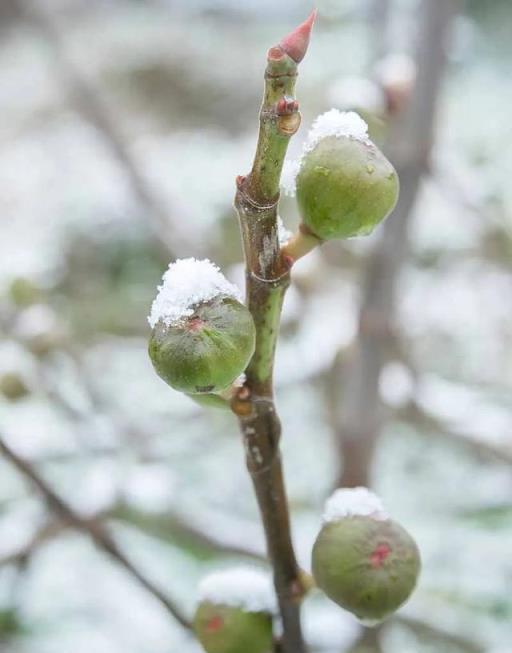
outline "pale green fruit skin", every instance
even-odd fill
[[[254,352],[255,344],[255,329],[252,316],[246,307],[232,298],[217,298],[195,307],[194,314],[168,327],[160,321],[154,328],[149,343],[149,354],[155,369],[161,378],[175,389],[190,394],[219,392],[229,386],[246,368]],[[202,326],[194,328],[199,319]]]
[[[204,408],[218,410],[223,410],[227,411],[231,410],[230,407],[230,402],[225,399],[219,395],[208,393],[203,394],[193,394],[189,395],[190,399],[191,399],[197,404]]]
[[[194,630],[201,644],[207,653],[270,653],[272,646],[272,619],[269,614],[261,612],[248,612],[239,608],[202,601],[198,607],[193,622]]]
[[[329,136],[320,140],[313,150],[304,155],[296,182],[297,199],[303,223],[320,239],[326,240],[367,235],[392,211],[398,199],[399,187],[398,177],[392,165],[375,145],[369,141],[363,142],[353,138]]]
[[[318,586],[333,601],[365,622],[379,622],[395,611],[408,599],[416,584],[420,571],[421,564],[419,550],[414,540],[402,526],[392,520],[378,520],[364,516],[355,516],[324,524],[314,545],[312,557],[313,575]],[[390,547],[386,558],[377,563],[374,556],[377,547]]]

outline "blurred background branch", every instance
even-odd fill
[[[230,279],[243,286],[242,255],[231,204],[234,175],[250,166],[261,81],[261,51],[311,8],[301,0],[286,3],[221,0],[54,0],[34,3],[0,2],[0,105],[0,428],[8,445],[80,519],[101,526],[125,558],[165,596],[179,597],[183,615],[192,614],[198,580],[206,573],[237,561],[262,566],[265,544],[231,414],[218,410],[203,410],[158,382],[148,362],[146,317],[155,287],[171,255],[207,256],[223,267]],[[303,605],[305,636],[314,653],[431,653],[507,653],[512,636],[511,569],[506,545],[512,533],[512,408],[510,402],[512,247],[509,132],[510,4],[508,0],[449,2],[320,0],[314,56],[305,60],[299,84],[303,125],[291,144],[293,158],[315,116],[331,107],[359,110],[402,174],[402,199],[394,216],[371,238],[324,245],[297,263],[284,307],[275,373],[277,406],[286,426],[282,440],[298,563],[306,572],[324,498],[334,485],[371,483],[420,544],[425,570],[413,600],[380,631],[368,631],[312,591]],[[151,595],[81,528],[53,509],[6,457],[0,457],[0,648],[7,653],[139,653],[198,652],[192,638]],[[280,208],[284,224],[294,230],[297,204],[283,197]]]

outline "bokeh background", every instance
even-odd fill
[[[200,648],[169,615],[162,602],[167,594],[190,614],[198,580],[207,572],[240,561],[265,567],[263,538],[235,420],[228,412],[204,409],[165,386],[153,372],[146,353],[148,309],[170,258],[205,255],[221,265],[230,280],[244,283],[240,239],[232,205],[235,175],[248,171],[254,149],[265,52],[311,11],[309,2],[257,0],[1,0],[0,11],[0,436],[4,445],[0,465],[0,650],[15,653],[194,653]],[[425,568],[413,600],[380,629],[367,629],[315,592],[305,602],[304,619],[311,650],[323,653],[510,653],[512,649],[512,254],[511,5],[509,0],[357,0],[318,0],[319,17],[297,87],[304,121],[289,150],[295,157],[315,115],[331,108],[358,108],[400,172],[403,193],[395,214],[369,238],[328,244],[297,264],[286,302],[276,368],[277,400],[284,426],[282,445],[298,555],[306,570],[325,499],[335,486],[368,484],[381,494],[390,512],[416,536]],[[297,222],[295,200],[283,197],[280,214],[290,230]],[[154,587],[143,588],[133,568]]]

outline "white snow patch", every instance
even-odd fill
[[[365,142],[369,142],[368,131],[368,125],[356,112],[352,111],[344,112],[334,108],[317,117],[310,130],[303,149],[304,152],[310,152],[318,143],[322,139],[329,136],[342,137],[346,137]]]
[[[277,219],[278,234],[278,238],[280,246],[282,246],[292,237],[292,232],[287,229],[284,224],[280,216],[278,216]]]
[[[163,282],[158,288],[158,293],[152,305],[148,321],[152,329],[161,319],[167,327],[184,317],[192,315],[194,306],[208,301],[218,296],[231,297],[241,302],[241,294],[238,288],[227,280],[220,271],[218,267],[207,259],[199,260],[188,258],[171,263],[162,278]]]
[[[285,160],[283,167],[280,183],[282,188],[286,196],[294,197],[296,192],[296,178],[300,169],[301,159],[295,160]]]
[[[381,499],[375,494],[364,487],[348,488],[337,489],[326,502],[323,517],[324,522],[331,522],[339,520],[346,517],[357,516],[370,516],[377,520],[384,520],[388,519],[388,515],[385,511]]]
[[[232,387],[235,388],[242,388],[246,381],[246,377],[245,373],[243,373],[235,379],[232,383]]]
[[[200,582],[198,591],[199,601],[206,601],[217,604],[240,608],[252,612],[265,612],[276,613],[277,609],[276,601],[270,576],[256,568],[248,567],[239,567],[211,573]]]
[[[317,117],[314,122],[303,145],[302,152],[298,160],[286,160],[284,164],[280,183],[286,195],[294,197],[296,190],[296,178],[299,172],[305,155],[314,149],[321,139],[330,136],[351,138],[366,143],[371,143],[368,134],[368,125],[355,111],[346,112],[333,108]]]

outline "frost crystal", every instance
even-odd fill
[[[298,160],[292,161],[285,161],[281,178],[281,185],[286,195],[295,196],[296,186],[296,178],[301,166],[305,154],[313,150],[321,139],[330,136],[351,138],[366,143],[370,142],[367,123],[354,111],[343,112],[333,108],[317,117],[313,123],[302,149],[302,153]]]
[[[349,137],[364,142],[368,142],[368,125],[355,111],[344,112],[334,108],[317,117],[312,126],[308,134],[303,151],[308,152],[314,148],[322,138],[329,136],[342,137]]]
[[[286,195],[293,197],[295,196],[296,188],[296,177],[300,169],[301,159],[296,160],[285,160],[282,172],[280,184]]]
[[[282,246],[291,238],[292,234],[285,226],[280,216],[277,217],[278,236],[279,244]]]
[[[235,388],[242,388],[246,381],[246,377],[245,373],[243,373],[235,379],[232,383],[232,387]]]
[[[204,578],[199,585],[199,601],[206,601],[217,604],[240,608],[252,612],[263,612],[276,613],[277,609],[275,597],[270,578],[267,574],[255,568],[249,567],[241,567],[212,573]]]
[[[378,520],[384,520],[388,519],[388,515],[385,511],[381,500],[378,496],[364,487],[358,487],[351,489],[337,489],[326,502],[323,517],[324,522],[331,522],[336,521],[345,517],[358,516],[370,516]]]
[[[237,287],[226,280],[217,266],[207,259],[199,260],[188,258],[171,263],[162,278],[163,283],[158,288],[158,293],[152,305],[148,321],[152,329],[161,319],[167,327],[184,317],[192,315],[194,305],[208,301],[218,296],[229,297],[241,301],[241,294]]]

